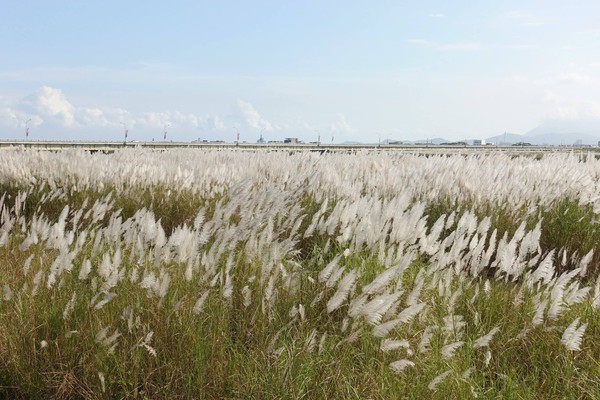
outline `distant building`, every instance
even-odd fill
[[[473,141],[473,145],[476,146],[484,146],[486,145],[486,141],[482,139],[474,139]]]
[[[289,144],[298,144],[299,142],[298,138],[292,137],[290,138],[286,138],[284,139],[284,143]]]

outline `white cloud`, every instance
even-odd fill
[[[99,136],[103,139],[116,139],[122,130],[121,122],[128,126],[131,140],[148,140],[154,137],[160,137],[166,125],[169,125],[168,132],[179,133],[189,138],[196,138],[200,136],[211,139],[222,139],[235,125],[245,136],[252,136],[251,132],[260,130],[271,131],[281,134],[287,129],[264,118],[250,102],[239,99],[233,104],[233,113],[218,115],[187,113],[176,111],[152,111],[132,112],[126,109],[97,106],[78,106],[71,103],[64,92],[60,89],[48,86],[43,86],[31,94],[22,98],[0,97],[0,126],[9,127],[12,135],[25,127],[25,121],[29,120],[29,127],[38,129],[31,133],[34,138],[67,138],[80,139]],[[116,135],[107,138],[106,133]]]
[[[331,123],[330,128],[332,132],[339,133],[352,133],[356,132],[356,128],[355,130],[348,122],[346,117],[344,113],[339,113],[335,115],[337,116],[335,121]]]
[[[32,95],[25,98],[23,102],[26,108],[32,107],[41,118],[46,119],[53,120],[59,124],[66,127],[72,127],[75,123],[75,107],[69,102],[64,94],[61,90],[47,86],[42,86]]]
[[[162,132],[164,125],[171,124],[183,129],[209,129],[208,117],[201,117],[192,113],[170,112],[142,112],[134,114],[127,110],[122,108],[76,106],[72,104],[62,90],[47,86],[42,86],[32,94],[20,99],[0,99],[0,125],[16,128],[24,127],[25,121],[31,119],[28,126],[35,127],[42,127],[44,132],[55,132],[76,137],[100,131],[104,131],[108,128],[115,129],[121,126],[122,122],[126,124],[130,130],[136,130],[140,132]]]
[[[247,126],[254,129],[270,131],[273,130],[273,125],[267,120],[262,117],[254,107],[251,103],[238,99],[237,101],[237,105],[241,114],[241,116]]]

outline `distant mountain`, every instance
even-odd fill
[[[536,144],[543,144],[556,145],[586,144],[597,145],[600,138],[600,119],[584,119],[580,120],[556,120],[548,121],[533,129],[524,135],[536,140]]]
[[[578,134],[590,135],[596,137],[600,136],[600,119],[581,119],[577,120],[553,120],[547,121],[526,133],[525,136],[538,136],[548,134],[561,134],[565,135]]]
[[[443,138],[441,138],[437,137],[439,138],[427,139],[423,140],[423,139],[415,141],[414,143],[417,144],[428,144],[426,143],[438,145],[446,143],[450,142],[449,141]]]
[[[340,144],[345,145],[355,145],[362,144],[361,142],[355,141],[345,141]]]
[[[503,134],[487,138],[486,142],[500,145],[505,144],[512,144],[520,142],[528,142],[528,138],[523,135],[511,133]]]
[[[530,143],[534,145],[597,145],[600,140],[600,119],[591,119],[587,120],[556,120],[548,121],[529,131],[522,135],[511,133],[502,134],[485,139],[490,143],[503,144],[512,144],[520,142]]]

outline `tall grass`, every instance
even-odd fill
[[[597,261],[595,178],[599,163],[591,156],[584,163],[567,155],[547,155],[540,159],[487,156],[428,157],[369,154],[347,155],[298,155],[176,151],[161,154],[133,149],[113,154],[6,152],[2,158],[0,204],[0,395],[9,398],[471,398],[596,398],[600,392],[598,308],[600,296]],[[573,174],[573,182],[564,183],[564,173],[555,163]]]

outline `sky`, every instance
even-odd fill
[[[241,141],[254,142],[262,135],[266,141],[296,136],[305,141],[375,143],[382,139],[411,140],[440,137],[450,140],[484,138],[505,132],[524,133],[548,121],[600,120],[600,2],[596,0],[492,1],[280,1],[180,1],[0,0],[0,140],[24,139],[27,125],[30,140],[123,140],[125,127],[130,140],[164,140],[185,141],[200,139],[234,141],[239,133]]]

